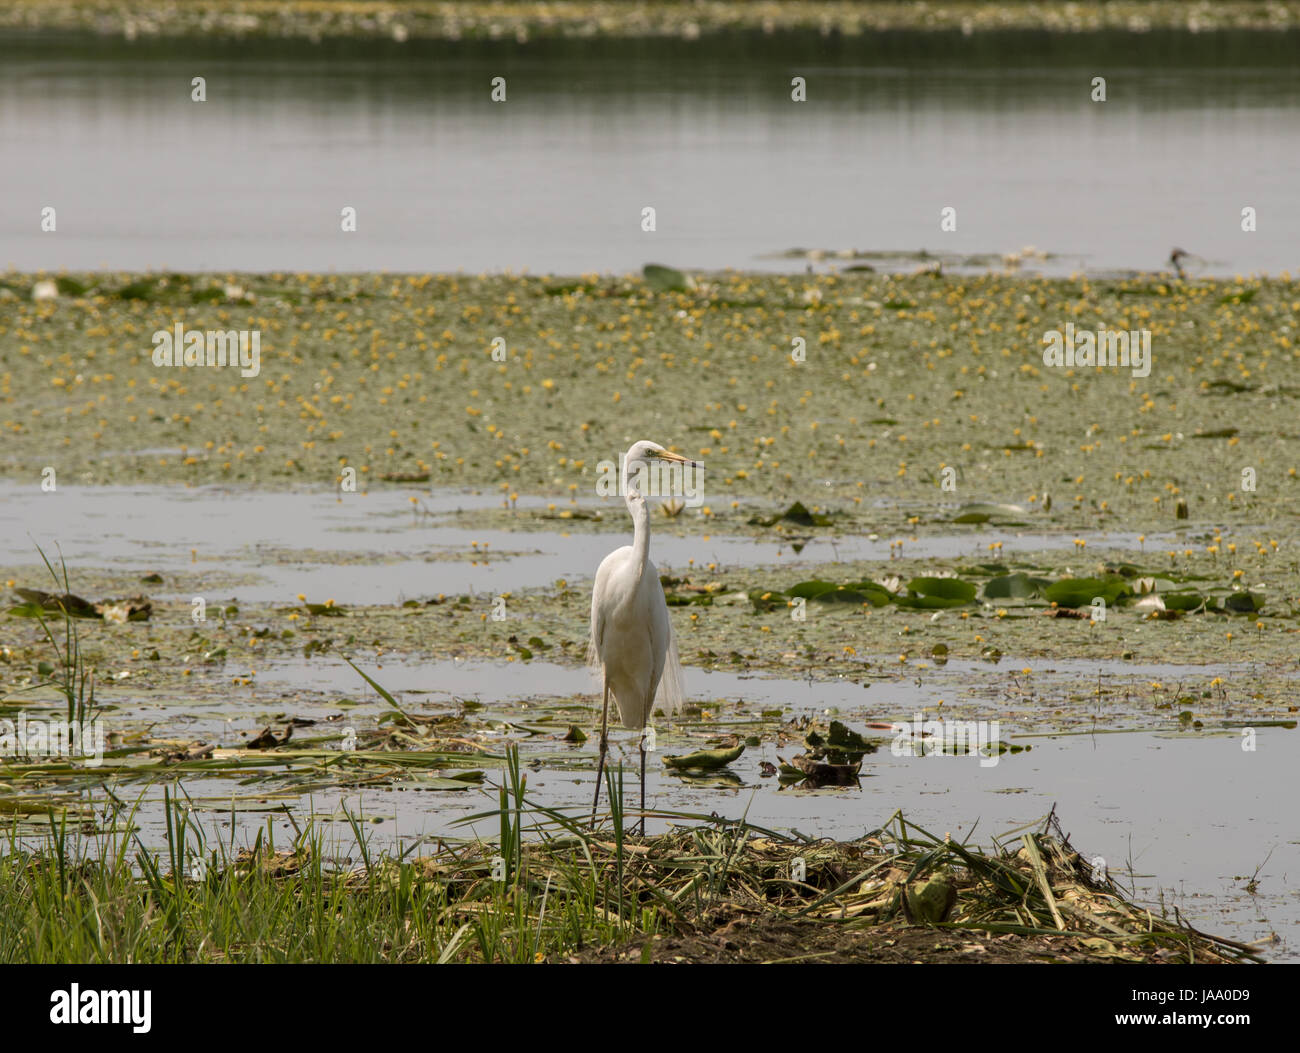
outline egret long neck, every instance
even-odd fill
[[[639,471],[644,462],[640,458],[633,460],[624,460],[622,472],[622,494],[627,495],[634,489],[641,490]]]
[[[648,507],[644,501],[634,502],[627,502],[629,512],[633,520],[634,530],[633,555],[639,575],[643,571],[648,561],[650,534],[650,528]]]

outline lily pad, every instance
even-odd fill
[[[926,609],[941,609],[965,605],[974,602],[977,592],[975,585],[956,578],[917,577],[908,582],[908,596],[899,595],[894,597],[894,601],[901,606],[914,607]]]
[[[820,603],[848,603],[859,605],[866,603],[879,607],[887,604],[890,600],[889,592],[874,583],[858,583],[842,585],[816,580],[798,583],[785,592],[789,597],[810,599]]]
[[[1051,584],[1050,580],[1031,576],[1022,572],[991,578],[984,586],[983,594],[985,599],[1025,599],[1039,596]]]
[[[855,759],[865,753],[875,753],[878,748],[878,743],[866,739],[860,734],[838,721],[831,721],[827,744],[834,749],[842,750],[848,753]]]
[[[951,522],[962,524],[975,524],[987,522],[991,520],[1008,521],[1018,521],[1028,514],[1027,509],[1019,505],[987,503],[973,503],[964,505],[958,508]]]
[[[1052,584],[1043,591],[1044,598],[1060,607],[1069,608],[1077,608],[1091,605],[1095,598],[1101,597],[1108,606],[1113,606],[1120,598],[1132,595],[1133,590],[1122,578],[1067,578]]]
[[[305,603],[306,607],[313,616],[334,617],[342,617],[346,613],[347,609],[338,605],[326,603]]]
[[[697,593],[665,592],[665,600],[668,606],[688,606],[692,605],[713,606],[713,596],[707,593]]]
[[[1224,598],[1222,602],[1222,609],[1235,613],[1253,614],[1264,606],[1263,598],[1251,592],[1242,590],[1231,594]]]
[[[688,291],[691,287],[690,282],[686,275],[677,269],[656,264],[646,264],[643,269],[643,275],[647,284],[657,291],[666,292]]]
[[[829,526],[833,524],[832,517],[823,514],[810,512],[800,501],[795,501],[781,514],[771,517],[753,517],[750,522],[757,525],[772,526],[781,521],[789,522],[802,526]]]
[[[1197,610],[1204,606],[1205,598],[1195,592],[1174,593],[1162,594],[1161,597],[1167,610],[1186,612]]]
[[[745,744],[741,743],[733,748],[727,748],[697,751],[689,754],[673,756],[668,754],[663,758],[665,765],[680,770],[702,770],[711,771],[724,767],[738,759],[745,750]]]

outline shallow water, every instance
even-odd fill
[[[1033,749],[996,758],[894,755],[889,730],[864,729],[881,747],[864,761],[859,787],[815,791],[782,789],[758,767],[802,751],[798,739],[781,748],[768,738],[731,766],[729,778],[696,782],[669,774],[652,753],[646,789],[650,809],[746,818],[757,825],[819,837],[854,838],[884,822],[895,808],[933,834],[988,841],[1055,808],[1075,845],[1089,860],[1100,856],[1125,888],[1131,884],[1146,903],[1176,904],[1193,924],[1247,942],[1278,933],[1284,942],[1266,951],[1280,960],[1300,960],[1300,894],[1288,878],[1300,864],[1300,830],[1293,815],[1296,732],[1268,726],[1256,729],[1256,750],[1243,750],[1240,729],[1055,735],[1016,734],[1012,720],[1000,731],[1003,740]],[[544,662],[388,661],[364,666],[414,714],[447,712],[465,698],[482,702],[474,718],[495,727],[482,742],[490,752],[518,742],[534,800],[579,814],[589,807],[595,739],[578,746],[558,741],[570,720],[591,728],[595,699],[587,670]],[[374,845],[408,846],[414,839],[495,835],[493,822],[457,827],[456,820],[493,808],[499,771],[487,761],[488,784],[462,793],[423,790],[415,782],[359,791],[328,789],[308,795],[269,784],[263,797],[254,785],[224,778],[190,778],[185,784],[209,830],[241,845],[269,820],[287,842],[294,826],[280,811],[323,818],[341,859],[356,856],[344,809],[365,816]],[[864,687],[855,680],[820,682],[688,669],[688,696],[707,711],[708,728],[746,733],[762,709],[838,716],[853,725],[910,718],[972,678],[1006,677],[1009,659],[1000,668],[957,660],[918,677]],[[234,743],[279,710],[279,717],[319,717],[336,709],[329,700],[349,697],[362,703],[337,724],[308,729],[305,734],[337,734],[346,723],[369,722],[385,707],[340,661],[323,657],[269,663],[257,673],[256,703],[175,704],[166,726],[173,734]],[[1245,675],[1245,666],[1159,666],[1062,660],[1042,669],[1040,679],[1104,672],[1108,681]],[[616,728],[611,735],[612,756],[627,764],[626,791],[636,798],[637,734]],[[146,840],[163,836],[158,800],[139,813]],[[149,710],[126,707],[114,715],[121,720],[146,717]],[[651,833],[675,821],[662,815],[650,821]],[[1242,888],[1253,874],[1260,884],[1254,896]]]
[[[1001,679],[1024,668],[1032,668],[1038,683],[1049,677],[1104,677],[1108,689],[1129,681],[1227,678],[1248,674],[1250,664],[1184,665],[1081,659],[1022,659],[1004,656],[998,663],[956,660],[915,663],[908,676],[865,687],[862,679],[830,680],[687,668],[687,698],[702,704],[721,699],[741,700],[753,706],[777,705],[797,713],[860,712],[869,704],[881,718],[909,716],[914,708],[934,706],[953,685],[967,685],[977,679]],[[505,699],[592,697],[598,691],[592,674],[584,668],[540,661],[496,662],[450,659],[417,662],[385,659],[369,672],[393,693],[412,692],[435,701],[474,699],[488,704]],[[309,660],[259,662],[258,682],[261,687],[284,684],[291,688],[328,692],[355,675],[341,662],[318,656]],[[866,690],[876,692],[868,700]]]
[[[1058,274],[1080,269],[1161,269],[1175,244],[1199,256],[1198,273],[1227,274],[1296,269],[1300,214],[1291,206],[1300,150],[1296,33],[870,34],[855,38],[725,36],[694,41],[579,41],[420,43],[113,39],[53,34],[0,36],[0,154],[7,158],[0,201],[0,267],[85,269],[485,271],[511,268],[564,274],[634,270],[655,261],[693,268],[805,270],[805,259],[776,256],[791,247],[1005,254],[1031,244],[1061,257],[1027,266]],[[45,204],[58,207],[58,235],[42,233],[36,218]],[[1239,214],[1244,204],[1258,209],[1258,231],[1243,234]],[[340,233],[340,209],[358,209],[357,233]],[[808,102],[790,102],[792,76],[807,78]],[[189,101],[194,76],[207,77],[208,102]],[[940,233],[940,209],[957,208],[957,231]],[[490,102],[491,80],[506,77],[508,102]],[[1109,81],[1105,104],[1089,99],[1096,75]],[[657,230],[641,231],[646,206],[657,208]]]
[[[974,757],[894,756],[884,731],[881,750],[865,758],[860,787],[816,791],[780,790],[775,779],[760,777],[759,763],[799,752],[799,746],[751,748],[730,768],[738,784],[696,783],[667,774],[653,758],[648,769],[649,808],[746,818],[754,824],[819,837],[854,838],[886,821],[895,808],[932,833],[982,842],[1056,809],[1075,845],[1088,859],[1103,857],[1111,874],[1149,903],[1177,904],[1191,923],[1246,942],[1278,933],[1285,942],[1267,949],[1278,960],[1300,960],[1300,895],[1288,879],[1300,864],[1300,836],[1293,810],[1295,732],[1262,727],[1255,752],[1243,752],[1238,731],[1190,737],[1137,733],[1010,738],[1033,751],[1002,756],[991,766]],[[366,828],[376,845],[407,845],[419,838],[494,836],[493,821],[456,827],[455,820],[496,807],[493,786],[461,793],[425,792],[398,784],[386,789],[251,798],[257,790],[230,780],[206,779],[187,783],[207,826],[231,840],[231,798],[238,798],[233,834],[239,844],[269,820],[287,842],[294,827],[272,810],[290,807],[300,823],[307,812],[324,819],[343,856],[355,855],[343,808],[372,820]],[[578,685],[583,671],[551,666],[485,669],[481,663],[457,670],[445,663],[425,669],[388,664],[379,675],[388,687],[426,683],[434,694],[485,695],[491,708],[525,722],[544,708],[505,704],[502,691],[525,697],[537,683]],[[592,791],[591,741],[580,747],[560,743],[552,736],[528,737],[503,726],[497,742],[519,741],[528,772],[528,792],[537,802],[582,814]],[[811,684],[691,672],[693,695],[706,698],[715,693],[802,708],[860,712],[865,692],[855,684]],[[636,735],[619,730],[611,737],[612,756],[627,764],[626,792],[635,799]],[[310,677],[298,671],[287,681],[337,691],[338,676],[323,668]],[[147,838],[162,836],[160,810],[155,806],[140,813]],[[649,831],[663,830],[674,820],[663,816],[650,820]],[[1258,894],[1242,891],[1258,866]],[[284,668],[268,670],[266,680],[280,683]],[[917,691],[916,702],[933,701],[933,691]]]
[[[464,529],[437,521],[438,513],[501,507],[497,495],[440,493],[420,497],[432,517],[415,516],[406,490],[338,496],[330,492],[63,486],[53,494],[0,480],[0,565],[39,565],[38,544],[54,559],[59,546],[70,568],[212,574],[220,580],[237,576],[241,584],[214,586],[213,594],[249,602],[292,602],[299,593],[344,604],[390,604],[438,594],[487,594],[591,578],[602,554],[630,541],[630,527],[612,498],[601,506],[612,516],[607,534],[565,536],[562,532]],[[813,537],[797,552],[791,542],[719,535],[682,537],[656,522],[652,527],[654,558],[661,571],[711,564],[729,568],[891,558],[890,536]],[[1003,554],[1073,547],[1076,536],[1097,548],[1137,548],[1137,534],[1124,532],[1040,533],[981,528],[977,534],[917,538],[903,546],[905,559],[987,555],[989,543],[1002,542]],[[180,596],[165,583],[149,591],[158,598]],[[520,499],[521,509],[545,507],[543,499]],[[45,588],[42,580],[23,584]]]

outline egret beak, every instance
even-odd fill
[[[665,450],[656,454],[659,458],[689,466],[700,468],[705,466],[701,463],[687,458],[683,456],[669,451]]]

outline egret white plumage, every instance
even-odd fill
[[[656,701],[668,716],[682,705],[683,694],[680,664],[667,606],[656,567],[649,558],[650,520],[647,502],[638,485],[637,477],[655,461],[675,462],[687,467],[703,467],[652,442],[640,440],[626,452],[622,478],[624,499],[634,525],[634,544],[619,548],[604,558],[597,571],[592,596],[589,662],[600,674],[603,694],[600,747],[593,812],[594,820],[606,756],[609,699],[612,693],[624,728],[644,730]],[[646,751],[644,733],[640,741],[642,832],[644,828]]]

